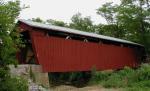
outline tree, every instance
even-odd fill
[[[125,40],[124,35],[125,30],[124,32],[123,29],[119,28],[116,24],[110,24],[106,25],[102,24],[97,24],[99,25],[95,25],[95,32],[96,30],[98,34],[100,34],[113,37],[120,38],[124,38]]]
[[[16,31],[15,27],[16,26],[15,22],[19,14],[21,9],[20,6],[20,2],[18,1],[12,1],[4,2],[1,0],[0,3],[0,37],[1,41],[0,48],[0,91],[19,91],[19,89],[17,89],[17,86],[15,86],[15,84],[12,84],[13,81],[16,81],[16,84],[17,85],[19,86],[17,83],[19,80],[10,77],[8,65],[11,64],[16,64],[16,53],[18,46],[21,42],[19,37],[20,37],[19,33],[17,33],[17,29]],[[28,90],[23,87],[21,90],[23,91]],[[23,88],[24,90],[22,90]]]
[[[55,20],[51,19],[49,19],[45,22],[48,24],[50,24],[63,27],[67,27],[79,30],[84,31],[91,32],[95,32],[93,23],[91,19],[89,18],[91,17],[82,17],[81,13],[76,13],[78,14],[73,15],[71,19],[71,23],[68,24],[62,21]]]
[[[28,19],[34,22],[37,22],[46,24],[59,26],[64,27],[68,27],[67,23],[65,23],[65,22],[52,19],[48,19],[45,21],[38,17],[36,18]]]
[[[47,19],[49,20],[46,20],[46,23],[58,26],[64,27],[68,27],[67,23],[66,23],[62,21],[55,20],[51,19]]]
[[[91,32],[95,32],[93,23],[90,17],[82,17],[81,13],[76,13],[78,14],[73,15],[71,19],[72,22],[68,25],[70,26],[68,27],[76,29],[83,31]]]
[[[14,2],[8,1],[10,2],[5,3],[1,1],[0,4],[0,13],[1,11],[0,16],[0,37],[2,41],[2,44],[0,46],[0,67],[4,67],[11,63],[15,63],[15,61],[14,61],[16,58],[15,59],[16,47],[17,49],[16,45],[18,40],[17,37],[18,39],[18,34],[15,32],[18,32],[14,30],[16,23],[15,25],[15,21],[17,17],[18,16],[21,9],[19,6],[20,1],[19,3],[19,1]]]
[[[41,18],[37,17],[38,18],[32,18],[31,21],[42,23],[44,23],[44,22]]]
[[[78,14],[73,15],[71,19],[71,23],[68,24],[63,21],[53,20],[55,19],[49,19],[45,21],[41,20],[43,19],[37,18],[33,18],[30,20],[37,22],[43,23],[47,24],[54,25],[58,26],[71,28],[83,31],[92,32],[96,32],[95,29],[96,28],[92,21],[90,17],[82,17],[81,13],[76,13]]]
[[[122,38],[126,39],[147,45],[148,41],[145,41],[149,38],[150,32],[150,23],[149,19],[150,15],[150,4],[149,0],[121,0],[121,4],[119,5],[114,5],[111,3],[107,3],[105,4],[97,10],[97,13],[102,16],[107,20],[109,25],[112,24],[118,27],[115,29],[117,30],[113,29],[116,31],[118,31],[117,35],[123,35]]]

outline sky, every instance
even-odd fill
[[[119,0],[19,0],[21,1],[21,5],[22,7],[24,5],[29,6],[29,8],[22,10],[19,17],[21,19],[28,19],[40,17],[41,19],[45,20],[49,19],[60,20],[68,23],[72,21],[70,20],[73,15],[80,12],[81,13],[83,17],[88,16],[90,16],[93,22],[97,24],[100,23],[106,23],[105,19],[101,17],[102,16],[96,14],[96,9],[97,9],[102,6],[102,4],[106,3],[107,2],[115,2],[113,3],[118,4],[120,3]]]

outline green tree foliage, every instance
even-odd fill
[[[108,36],[119,38],[125,39],[124,33],[126,32],[124,31],[122,31],[124,30],[119,27],[117,26],[119,25],[114,24],[110,24],[106,25],[102,24],[97,24],[99,25],[95,25],[94,29],[95,28],[96,33]]]
[[[82,17],[81,13],[76,13],[78,14],[73,15],[71,19],[71,23],[69,25],[70,28],[77,29],[83,31],[91,32],[95,32],[94,26],[92,21],[90,17]]]
[[[67,23],[66,23],[62,21],[55,20],[51,19],[47,19],[49,20],[46,20],[46,23],[58,26],[64,27],[68,27]]]
[[[67,23],[65,23],[65,22],[52,19],[49,19],[45,21],[38,17],[36,18],[28,19],[35,22],[37,22],[47,24],[59,26],[64,27],[68,27]]]
[[[41,18],[37,17],[38,18],[32,18],[31,20],[35,22],[44,23],[44,22]]]
[[[113,28],[105,30],[105,28],[103,29],[107,32],[107,31],[111,31],[112,36],[119,37],[117,38],[122,38],[137,42],[144,44],[145,46],[149,46],[150,44],[148,40],[150,36],[150,1],[148,0],[121,0],[121,4],[119,5],[115,5],[112,3],[107,3],[105,4],[97,10],[97,14],[101,15],[102,16],[107,20],[108,23],[109,24],[104,27],[108,27],[112,26]]]
[[[41,20],[43,19],[37,18],[33,18],[30,20],[37,22],[44,23],[52,25],[54,25],[63,27],[67,27],[79,30],[83,31],[92,32],[96,32],[95,29],[96,28],[92,21],[90,17],[82,17],[81,13],[76,13],[78,14],[73,15],[71,19],[71,23],[68,24],[63,21],[53,20],[55,19],[49,19],[45,21]]]
[[[19,6],[20,1],[12,2],[11,1],[6,3],[1,1],[0,4],[0,13],[1,11],[0,16],[0,37],[2,41],[2,44],[0,46],[0,67],[4,67],[8,65],[9,64],[15,63],[16,61],[15,62],[16,58],[15,55],[17,48],[17,44],[19,44],[19,34],[15,33],[18,31],[13,29],[15,28],[15,21],[17,17],[18,16],[21,9]]]
[[[13,85],[14,80],[16,81],[20,81],[14,78],[11,78],[9,72],[9,68],[7,66],[10,64],[15,64],[17,63],[16,58],[16,54],[18,46],[19,44],[20,46],[21,42],[19,38],[19,33],[17,33],[17,29],[15,27],[16,24],[15,23],[16,19],[18,16],[21,9],[20,6],[20,2],[18,1],[12,1],[4,2],[1,0],[0,3],[0,37],[1,41],[0,48],[0,91],[19,91],[16,85],[16,88],[14,84]],[[24,89],[20,89],[20,91],[27,91]],[[17,86],[17,83],[16,84]]]

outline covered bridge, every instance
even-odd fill
[[[63,72],[82,71],[90,71],[93,67],[97,70],[117,69],[121,69],[125,66],[133,67],[137,67],[144,56],[144,48],[142,45],[129,41],[111,37],[100,35],[94,33],[90,33],[72,29],[51,25],[44,24],[31,21],[27,20],[19,20],[18,23],[19,32],[22,34],[22,38],[25,42],[26,47],[25,48],[21,48],[20,52],[17,53],[17,58],[19,59],[19,63],[23,63],[24,64],[28,63],[33,64],[38,64],[42,66],[43,72]]]

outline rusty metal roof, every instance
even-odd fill
[[[134,45],[143,46],[143,45],[133,42],[125,40],[112,37],[102,35],[94,33],[86,32],[78,30],[68,28],[64,27],[63,27],[52,25],[40,23],[31,21],[32,20],[27,20],[21,19],[18,21],[26,24],[32,27],[34,27],[47,29],[51,30],[50,29],[57,31],[69,33],[74,34],[80,35],[87,36],[91,37],[96,38],[107,40],[121,43],[130,44]]]

